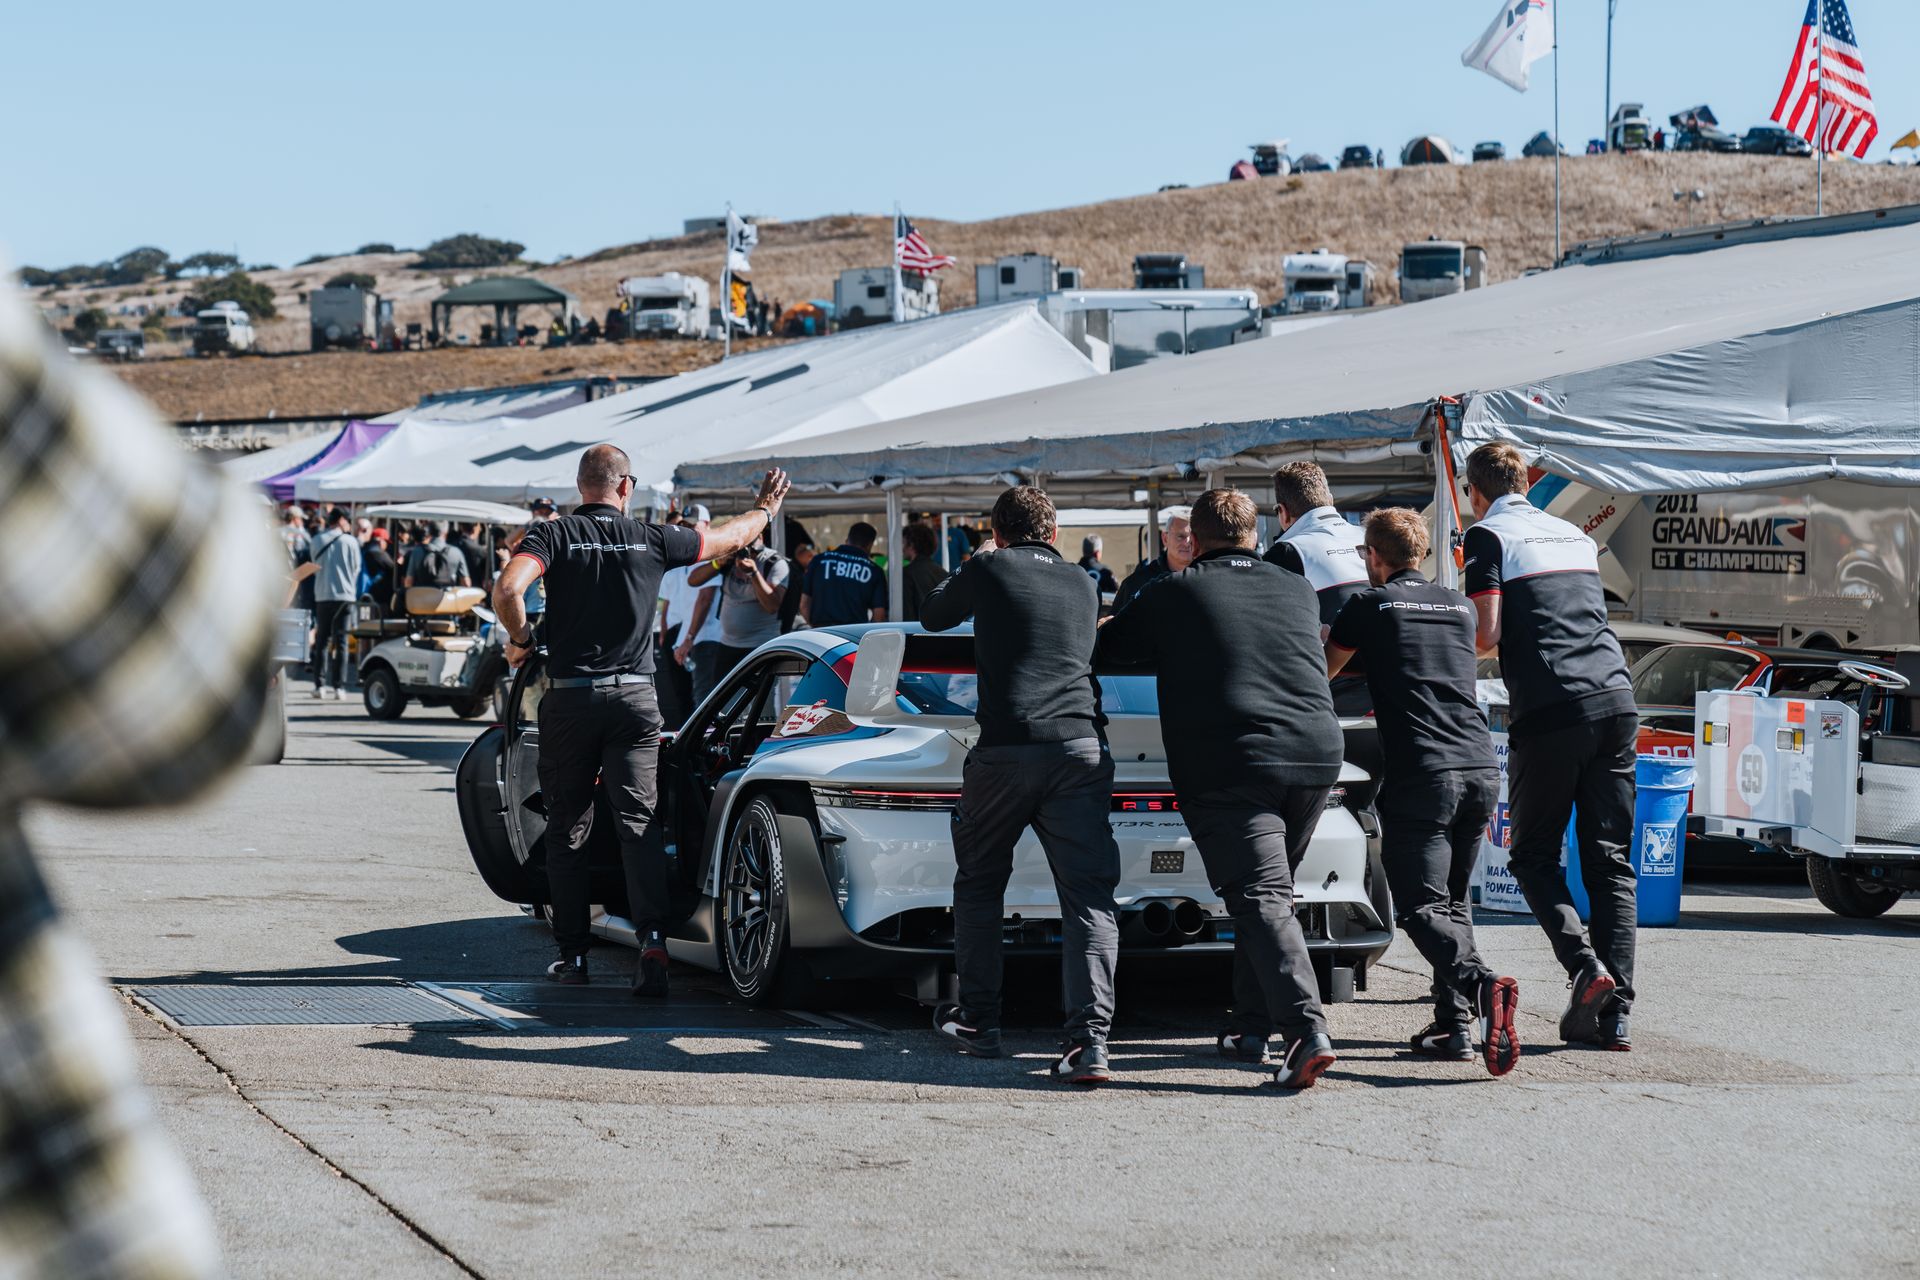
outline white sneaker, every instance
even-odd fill
[[[337,701],[342,701],[346,700],[346,696],[342,688],[336,686],[331,689],[331,699]]]

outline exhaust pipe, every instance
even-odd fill
[[[1172,907],[1171,914],[1172,931],[1181,942],[1190,941],[1198,938],[1204,930],[1207,920],[1206,913],[1193,900],[1181,900]]]
[[[1206,913],[1192,900],[1149,899],[1124,912],[1121,923],[1122,936],[1131,941],[1176,946],[1196,939],[1203,933],[1207,922]]]

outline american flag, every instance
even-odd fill
[[[894,233],[896,261],[900,268],[924,274],[955,265],[957,257],[934,254],[912,223],[902,214],[896,214]]]
[[[1793,60],[1771,119],[1807,139],[1822,151],[1848,152],[1862,159],[1878,130],[1871,93],[1845,0],[1809,0]],[[1824,36],[1819,32],[1824,17]]]

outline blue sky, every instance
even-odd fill
[[[905,204],[910,213],[967,220],[1135,194],[1169,182],[1216,182],[1254,140],[1290,135],[1295,154],[1361,142],[1394,148],[1420,131],[1517,146],[1551,121],[1551,62],[1541,63],[1525,96],[1459,66],[1458,55],[1494,14],[1495,0],[1355,0],[1343,5],[1305,3],[904,4],[460,3],[330,1],[322,6],[196,0],[188,5],[20,4],[10,16],[0,107],[9,121],[8,180],[0,186],[0,240],[14,260],[49,267],[110,257],[143,242],[175,252],[236,251],[245,261],[280,263],[381,239],[411,247],[459,230],[517,239],[543,260],[678,230],[682,218],[736,206],[788,218]],[[1614,99],[1644,101],[1656,119],[1703,100],[1738,130],[1765,119],[1781,84],[1805,6],[1802,0],[1619,0],[1614,41]],[[1909,0],[1850,0],[1883,125],[1871,159],[1920,119],[1920,86],[1905,71],[1920,58],[1920,6]],[[1605,0],[1564,0],[1560,17],[1563,136],[1574,150],[1603,128]]]

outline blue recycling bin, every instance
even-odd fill
[[[1694,768],[1691,761],[1643,754],[1637,758],[1632,854],[1638,875],[1637,896],[1638,924],[1645,926],[1664,926],[1678,923],[1684,859],[1684,829],[1689,797],[1694,784]],[[1590,917],[1590,903],[1581,877],[1578,846],[1573,823],[1566,832],[1566,875],[1573,904],[1583,920]]]

